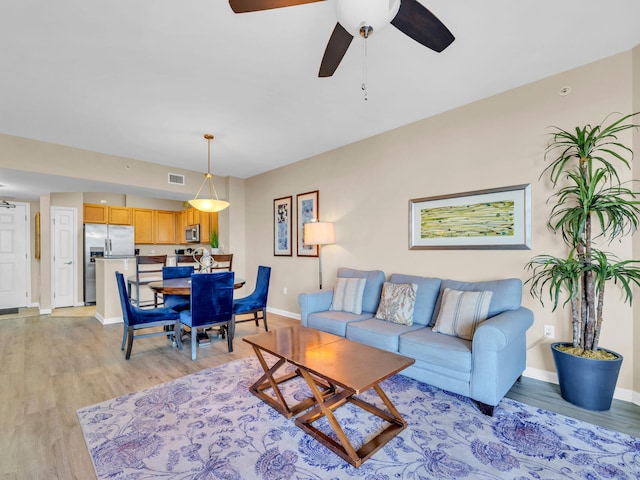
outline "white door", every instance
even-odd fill
[[[51,230],[52,238],[52,304],[53,308],[74,306],[77,289],[77,228],[76,219],[77,213],[75,208],[52,207],[51,215],[52,219],[52,226]]]
[[[29,205],[25,203],[10,202],[17,206],[13,208],[0,208],[0,310],[27,306],[30,302],[29,275],[30,262],[27,253],[27,249],[30,244],[29,235]]]

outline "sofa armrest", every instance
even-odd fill
[[[514,383],[522,374],[526,367],[526,331],[533,323],[533,313],[524,306],[518,309],[506,311],[488,319],[479,326],[475,331],[472,343],[472,367],[470,387],[470,396],[476,400],[492,406],[497,405]]]
[[[502,349],[511,343],[519,336],[525,334],[527,329],[533,324],[533,313],[525,307],[518,308],[520,309],[506,311],[492,317],[481,323],[475,332],[473,338],[472,351],[482,350],[497,351]]]
[[[298,294],[298,302],[301,312],[301,326],[307,326],[308,315],[312,313],[326,311],[330,308],[333,298],[333,290],[322,290]]]

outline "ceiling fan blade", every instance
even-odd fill
[[[416,0],[402,0],[400,6],[398,13],[390,23],[401,31],[416,41],[429,48],[437,52],[441,52],[451,44],[455,38],[445,25],[433,14]]]
[[[312,3],[325,0],[229,0],[229,3],[232,9],[236,13],[244,13],[265,10]]]
[[[318,77],[331,77],[336,70],[349,47],[353,37],[340,23],[336,23],[336,25],[325,50],[319,71]]]

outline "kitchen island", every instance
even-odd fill
[[[109,258],[99,257],[95,259],[96,269],[96,318],[104,325],[122,323],[123,321],[118,289],[116,281],[115,272],[118,271],[124,275],[125,279],[131,275],[135,275],[136,264],[136,260],[133,255],[132,257]],[[144,289],[144,295],[148,294],[150,299],[153,299],[153,293],[148,289]],[[143,291],[141,288],[141,296],[144,300]]]

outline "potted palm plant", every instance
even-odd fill
[[[624,303],[632,304],[633,285],[640,285],[640,260],[621,260],[611,253],[600,249],[595,242],[607,244],[633,233],[638,228],[639,202],[630,182],[622,182],[618,172],[619,168],[631,169],[632,149],[620,142],[617,137],[621,132],[640,127],[631,122],[636,112],[611,121],[609,115],[600,125],[577,127],[572,132],[554,126],[544,159],[550,161],[540,177],[547,176],[557,191],[550,198],[555,200],[548,223],[550,230],[559,234],[568,248],[566,256],[537,255],[526,265],[532,276],[527,280],[531,294],[543,303],[547,298],[555,311],[563,298],[562,306],[570,305],[573,339],[571,343],[555,343],[551,345],[562,396],[566,400],[578,406],[592,410],[606,410],[610,408],[622,359],[621,354],[598,347],[603,321],[603,308],[606,284],[612,282],[622,289]]]

